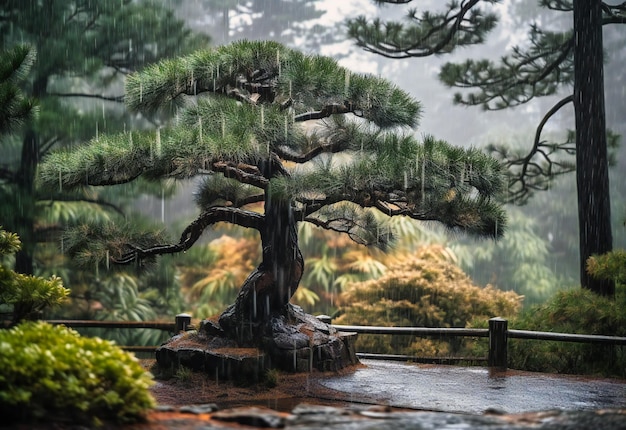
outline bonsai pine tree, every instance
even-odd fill
[[[505,214],[495,198],[504,181],[497,161],[477,150],[458,148],[429,136],[418,142],[413,132],[418,123],[420,103],[383,78],[350,72],[328,57],[305,55],[275,42],[243,41],[159,63],[127,77],[125,102],[130,110],[141,112],[176,109],[176,118],[170,126],[148,131],[129,131],[114,135],[101,135],[82,146],[54,152],[43,161],[39,178],[47,187],[65,189],[122,184],[143,177],[154,180],[202,177],[196,196],[200,215],[184,229],[178,241],[167,243],[146,233],[124,231],[123,222],[97,233],[84,228],[73,243],[65,242],[67,252],[101,264],[144,264],[159,255],[183,252],[195,244],[205,230],[222,221],[257,230],[262,242],[262,261],[244,282],[235,302],[218,319],[219,329],[233,338],[241,325],[251,326],[249,341],[254,342],[272,317],[289,313],[289,300],[297,289],[304,270],[304,258],[298,246],[297,223],[308,222],[323,228],[344,233],[360,244],[386,247],[393,236],[371,211],[378,210],[389,216],[406,216],[414,219],[438,221],[449,228],[477,236],[497,238],[504,232]],[[254,210],[254,204],[262,203],[262,211]]]

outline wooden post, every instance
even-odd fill
[[[503,369],[507,369],[507,361],[508,321],[505,319],[498,317],[489,319],[489,343],[488,366]]]
[[[191,315],[184,313],[182,313],[175,316],[175,327],[176,333],[179,333],[183,331],[186,331],[189,326],[191,322]]]

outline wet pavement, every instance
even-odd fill
[[[375,404],[425,410],[472,414],[481,414],[487,411],[514,414],[529,412],[554,410],[571,411],[584,411],[606,409],[626,409],[626,380],[600,379],[507,370],[497,372],[481,367],[438,366],[371,360],[361,360],[365,367],[352,373],[322,380],[321,384],[342,394],[345,399],[364,399]]]
[[[124,430],[161,430],[168,429],[187,430],[277,428],[296,430],[462,430],[626,430],[626,380],[592,378],[514,371],[491,371],[487,368],[415,364],[370,360],[362,360],[363,366],[352,371],[301,379],[293,385],[296,389],[293,394],[279,399],[253,397],[237,404],[209,403],[178,406],[161,405],[149,414],[147,422],[124,427]]]

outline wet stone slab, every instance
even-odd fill
[[[341,408],[308,404],[297,405],[289,414],[261,407],[243,407],[218,411],[207,415],[203,409],[194,420],[191,411],[186,421],[179,413],[171,424],[180,429],[215,429],[239,427],[246,428],[279,428],[299,430],[319,429],[338,430],[404,430],[457,430],[461,429],[484,430],[510,429],[515,430],[531,430],[626,429],[626,410],[570,411],[552,411],[506,415],[497,415],[485,414],[479,415],[438,412],[393,410],[389,408],[378,406]],[[167,417],[162,417],[158,424],[169,428]]]

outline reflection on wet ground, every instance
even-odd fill
[[[417,409],[478,414],[490,410],[512,413],[553,410],[585,410],[626,408],[626,380],[596,379],[526,372],[508,371],[499,372],[480,367],[438,366],[367,360],[362,360],[365,367],[348,374],[326,379],[319,382],[324,386],[342,393],[348,401],[351,395],[370,398],[372,403]]]

